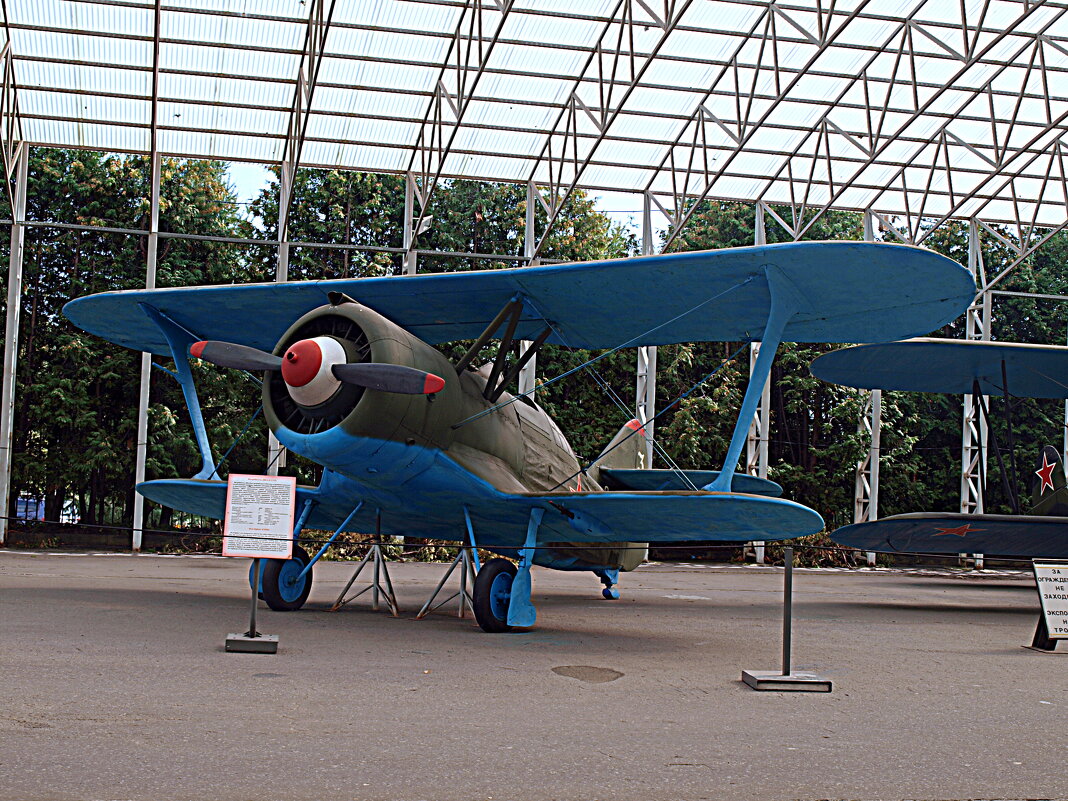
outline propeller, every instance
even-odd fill
[[[335,364],[332,368],[333,375],[340,381],[371,389],[404,394],[433,394],[442,390],[446,382],[439,376],[406,366],[377,363],[371,363],[357,363]]]
[[[346,363],[343,349],[338,341],[329,337],[315,337],[294,343],[282,357],[251,347],[233,343],[210,340],[195,342],[190,347],[190,355],[219,366],[250,371],[280,371],[293,398],[302,405],[313,406],[330,396],[335,381],[380,391],[402,394],[435,394],[445,387],[444,379],[436,375],[406,366],[376,362]]]
[[[190,345],[190,355],[219,366],[256,372],[280,370],[282,363],[281,357],[248,346],[220,341],[199,341]]]

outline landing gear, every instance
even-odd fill
[[[593,571],[600,579],[604,587],[601,594],[605,600],[618,600],[620,597],[620,592],[613,587],[618,581],[619,569],[600,569]]]
[[[312,583],[312,572],[308,571],[300,578],[301,573],[311,560],[306,551],[298,546],[294,546],[292,558],[288,560],[269,559],[263,573],[262,585],[260,589],[262,598],[273,611],[293,611],[301,608],[309,596]]]
[[[507,621],[513,582],[517,574],[517,567],[505,558],[493,558],[484,563],[475,579],[473,591],[473,609],[476,620],[483,630],[490,633],[501,633],[513,630]]]

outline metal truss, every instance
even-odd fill
[[[13,50],[7,0],[1,0],[0,10],[3,14],[3,24],[5,37],[0,56],[0,70],[2,70],[2,86],[0,86],[0,158],[4,172],[4,186],[9,208],[14,209],[15,205],[12,183],[24,145],[22,120],[19,112],[18,91],[14,63],[16,58]]]
[[[934,215],[926,204],[936,194],[957,213],[981,196],[992,175],[968,181],[971,187],[955,188],[951,166],[962,151],[980,158],[994,176],[1021,153],[1031,153],[1046,130],[1062,129],[1067,112],[1045,99],[1046,126],[1024,146],[1009,146],[1017,126],[1012,117],[995,110],[995,89],[1000,107],[1007,90],[1015,110],[1032,97],[1035,83],[1049,84],[1045,53],[1049,48],[1068,53],[1060,43],[1054,44],[1042,34],[1066,13],[1060,6],[1037,34],[1022,34],[1023,23],[1046,3],[1026,3],[1017,19],[997,32],[987,32],[981,25],[991,7],[1008,5],[1002,0],[986,0],[977,25],[969,22],[963,3],[956,28],[926,26],[915,18],[924,4],[919,4],[877,48],[852,78],[844,81],[826,110],[754,194],[765,199],[787,197],[803,222],[800,236],[829,208],[877,209],[888,192],[901,199],[905,214],[920,219]],[[752,103],[758,80],[780,82],[777,33],[771,21],[777,16],[769,10],[764,16],[764,41],[772,40],[756,70],[724,70],[692,116],[646,188],[650,190],[668,175],[673,197],[662,207],[674,226],[673,240],[704,197],[723,195],[715,191],[730,168],[780,104],[790,101],[799,76],[793,77],[771,102]],[[926,135],[912,154],[898,163],[895,175],[874,192],[858,195],[858,186],[872,167],[883,160],[891,146],[897,151],[939,99],[948,94],[954,102],[937,131]],[[929,45],[935,43],[943,56],[962,64],[944,83],[934,86],[920,78],[918,60],[930,58]],[[813,52],[801,73],[811,68],[864,6],[863,2],[844,21],[832,15],[811,41]],[[737,89],[737,113],[731,120],[716,116],[703,105],[720,84]],[[960,136],[951,129],[962,115],[981,120],[984,102],[989,133],[984,141],[978,141],[974,123]],[[894,54],[894,66],[889,81],[873,81],[874,66],[883,54]],[[1010,56],[986,61],[1008,37],[1024,40]],[[862,126],[856,126],[857,112],[843,106],[863,100]],[[1015,61],[1030,48],[1028,64],[1022,79]],[[950,46],[949,33],[959,34],[964,45]],[[1002,84],[1019,81],[1008,91]],[[754,106],[764,112],[754,119]]]
[[[280,191],[278,211],[278,257],[276,280],[283,281],[287,280],[289,251],[288,232],[288,219],[296,170],[300,165],[301,155],[307,133],[314,95],[325,52],[325,45],[334,9],[334,0],[311,0],[304,41],[294,87],[293,99],[289,113],[285,136],[285,143],[280,173]]]
[[[620,0],[597,40],[569,96],[554,123],[531,170],[528,183],[534,184],[544,163],[547,173],[546,192],[538,191],[538,198],[548,217],[545,229],[535,245],[532,260],[536,259],[545,245],[560,212],[579,184],[599,145],[603,142],[626,103],[694,0],[661,0],[654,12],[650,4],[641,0]],[[659,29],[656,42],[647,53],[639,53],[636,48],[637,30]],[[592,138],[581,136],[579,132],[589,132],[592,125]]]
[[[407,185],[412,195],[413,209],[406,202],[406,247],[410,253],[419,238],[431,225],[430,206],[447,160],[495,47],[508,20],[514,0],[466,0],[419,130],[418,137],[408,165]],[[410,274],[414,272],[414,260],[406,256]]]

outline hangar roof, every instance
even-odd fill
[[[822,208],[867,209],[912,220],[977,217],[1027,226],[1061,226],[1068,220],[1068,2],[1049,0],[289,0],[4,0],[5,146],[15,142],[127,152],[159,151],[164,154],[412,174],[424,194],[443,176],[536,184],[546,207],[554,210],[574,187],[644,193],[676,222],[684,222],[697,197],[759,201],[793,206],[792,226]]]

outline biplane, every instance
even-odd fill
[[[1008,557],[1068,558],[1068,494],[1062,462],[1058,449],[1048,445],[1041,448],[1032,479],[1030,506],[1026,509],[1021,498],[1012,438],[1012,398],[1068,398],[1068,347],[1017,343],[919,338],[907,341],[857,346],[822,355],[811,363],[811,373],[828,382],[862,388],[972,395],[973,404],[988,425],[989,449],[996,455],[1003,492],[1013,514],[974,514],[931,512],[906,513],[838,528],[831,536],[838,544],[870,551],[955,555],[961,553]],[[991,408],[986,398],[1000,397],[1010,441],[1001,448],[990,424]],[[989,477],[984,473],[978,478],[985,487]]]
[[[648,542],[773,540],[812,534],[824,526],[817,511],[777,496],[777,485],[735,473],[753,414],[780,341],[885,341],[929,332],[960,315],[974,296],[974,281],[960,265],[929,251],[898,245],[834,242],[788,244],[515,269],[376,278],[107,292],[70,301],[63,310],[76,325],[113,343],[173,359],[203,460],[195,477],[144,481],[137,489],[145,498],[187,512],[221,519],[227,483],[218,479],[188,359],[261,374],[264,417],[282,446],[323,466],[320,485],[298,488],[297,539],[304,527],[450,540],[504,554],[479,565],[474,587],[474,611],[482,629],[496,632],[533,625],[531,566],[590,571],[600,577],[608,598],[620,570],[636,566]],[[636,447],[644,431],[636,421],[623,428],[601,460],[581,466],[562,432],[532,398],[508,391],[523,365],[546,343],[578,349],[614,349],[694,341],[762,341],[721,470],[706,474],[621,468],[613,451]],[[272,609],[298,609],[309,595],[314,558],[297,547],[291,560],[272,560],[263,577],[262,595]],[[461,340],[474,340],[459,361],[451,362],[434,346]],[[496,357],[482,364],[479,355],[496,338]],[[522,356],[513,353],[520,339],[532,343]]]

